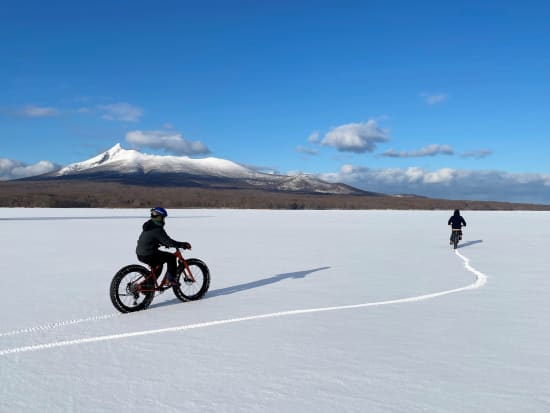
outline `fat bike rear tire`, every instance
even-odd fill
[[[153,300],[155,292],[152,284],[148,287],[146,291],[142,291],[139,287],[142,282],[150,275],[150,271],[142,265],[129,265],[120,269],[113,278],[110,287],[110,296],[112,303],[116,309],[122,313],[126,313],[144,310],[150,305]]]
[[[178,267],[177,274],[177,279],[181,285],[172,287],[177,298],[184,302],[199,300],[205,295],[209,288],[210,284],[210,273],[208,267],[202,260],[194,258],[185,260],[195,280],[191,281],[185,277],[184,266],[182,262]]]
[[[457,233],[453,233],[452,242],[453,240],[453,249],[457,249],[457,248],[459,241],[459,235]]]

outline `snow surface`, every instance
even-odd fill
[[[111,278],[121,266],[137,262],[133,251],[147,210],[47,209],[0,209],[2,296],[0,304],[0,412],[401,412],[550,412],[550,299],[550,280],[546,255],[550,212],[463,212],[468,223],[461,249],[456,253],[448,246],[448,211],[309,211],[171,210],[166,229],[171,236],[194,244],[189,255],[203,259],[210,267],[213,282],[204,300],[181,304],[170,291],[156,298],[149,310],[121,316],[111,305],[108,294]]]

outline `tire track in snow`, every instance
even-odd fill
[[[114,313],[108,314],[95,316],[84,318],[63,321],[45,324],[37,326],[1,333],[0,332],[0,337],[4,337],[40,331],[44,331],[66,326],[79,324],[86,322],[103,320],[123,315],[120,313]]]
[[[457,250],[455,250],[456,255],[464,261],[464,265],[467,270],[475,275],[475,282],[466,286],[438,292],[416,296],[384,301],[338,306],[305,309],[284,311],[213,321],[163,328],[140,331],[61,341],[35,345],[17,347],[3,350],[0,350],[0,356],[69,346],[115,340],[136,337],[183,331],[262,319],[332,311],[355,309],[395,304],[399,304],[423,301],[439,297],[482,287],[487,283],[487,276],[470,265],[470,259],[464,256]],[[81,322],[99,318],[93,317],[88,319],[74,320],[71,322],[55,323],[61,325],[77,324]],[[116,316],[116,314],[99,317],[108,318]]]

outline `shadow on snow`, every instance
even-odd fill
[[[223,288],[209,291],[203,299],[209,299],[214,297],[233,294],[248,290],[262,287],[267,285],[272,284],[288,279],[299,279],[304,278],[310,274],[328,269],[331,267],[326,266],[309,270],[293,272],[291,273],[278,274],[271,277]],[[151,308],[181,303],[181,301],[175,299],[172,300],[151,305]]]
[[[463,248],[483,242],[483,240],[475,240],[471,241],[468,241],[461,244],[459,244],[457,248]]]
[[[315,269],[290,273],[280,274],[268,278],[237,285],[224,288],[208,292],[207,294],[207,298],[210,298],[223,295],[227,295],[243,291],[260,287],[282,281],[288,279],[295,279],[304,278],[308,275],[315,272],[325,270],[331,267],[321,267]]]

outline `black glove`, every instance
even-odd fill
[[[191,244],[187,242],[179,242],[178,247],[180,248],[187,249],[191,249]]]

